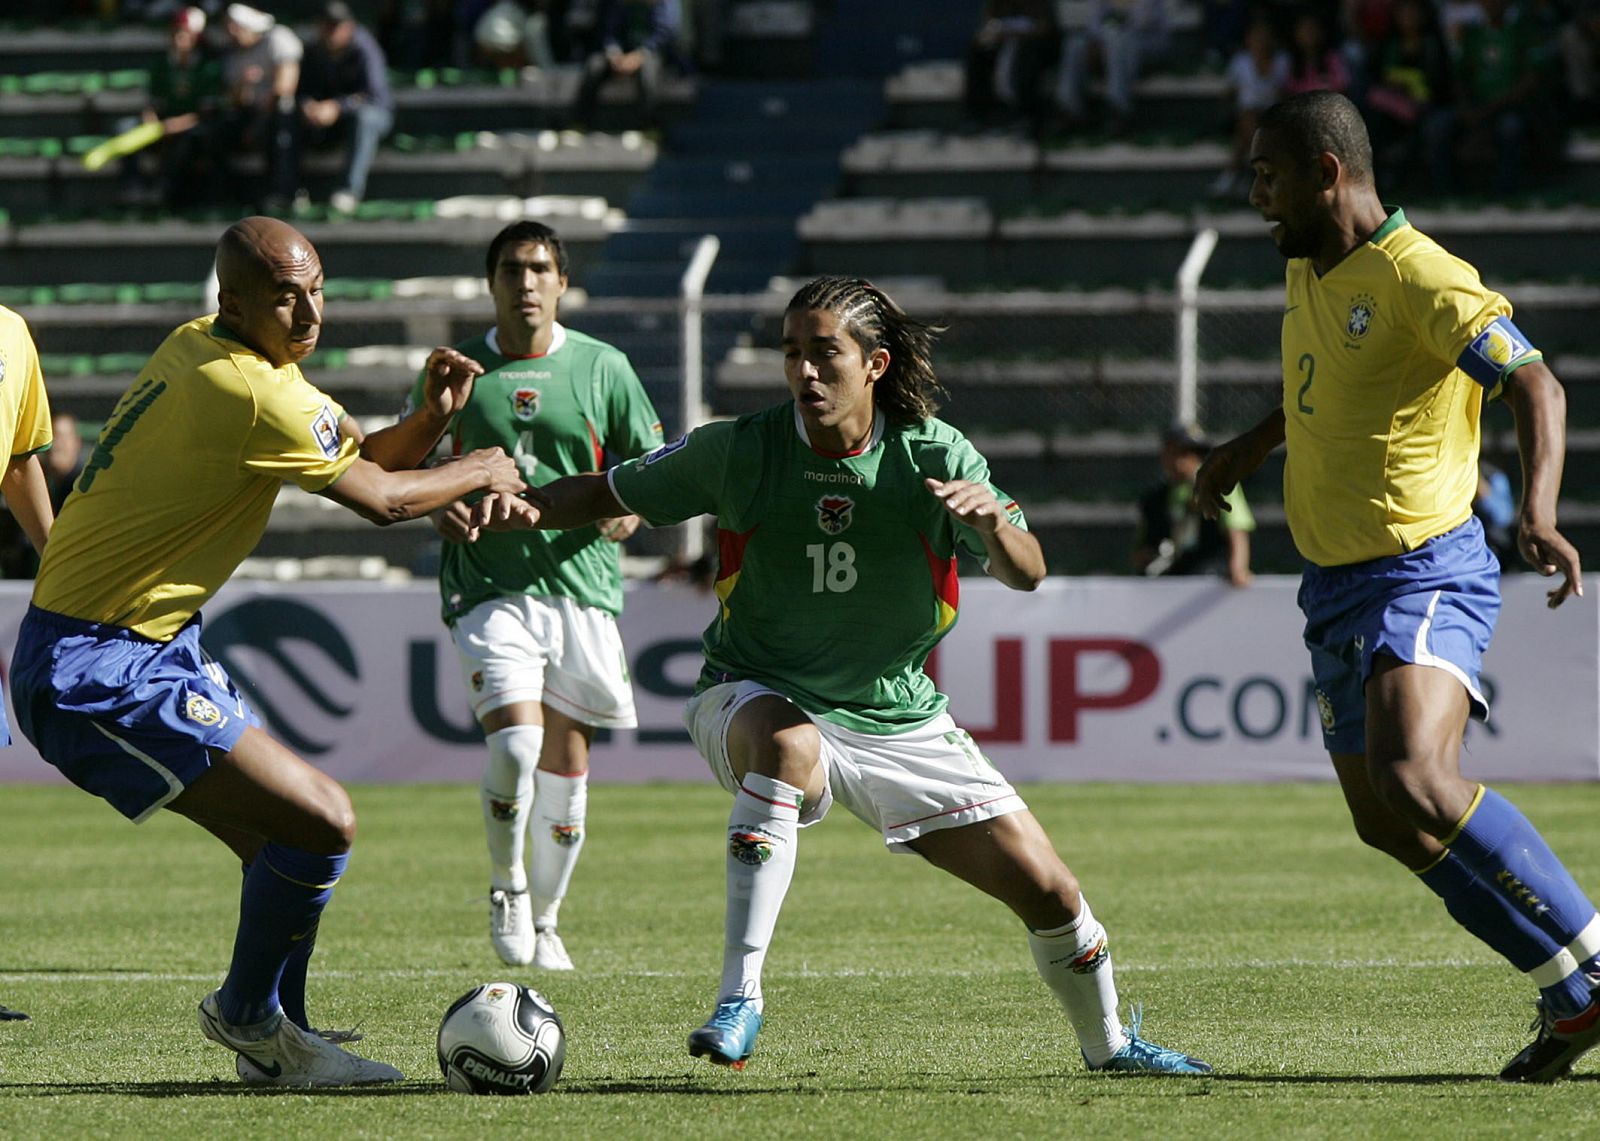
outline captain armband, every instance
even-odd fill
[[[1533,361],[1542,360],[1542,353],[1531,345],[1529,338],[1506,316],[1499,316],[1473,338],[1457,359],[1456,364],[1460,369],[1485,388],[1493,390],[1516,368]]]

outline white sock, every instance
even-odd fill
[[[803,800],[802,790],[772,778],[752,773],[745,776],[730,811],[728,831],[727,884],[724,960],[719,999],[741,998],[755,1002],[758,1011],[762,1008],[761,971],[781,907],[794,873],[799,810]]]
[[[533,778],[544,736],[544,727],[535,725],[515,725],[487,734],[489,758],[481,787],[481,804],[490,858],[493,890],[527,891],[527,878],[524,866],[524,839],[533,796]]]
[[[1080,914],[1073,923],[1048,931],[1029,931],[1028,939],[1038,970],[1068,1016],[1083,1051],[1091,1065],[1103,1065],[1126,1041],[1117,1009],[1118,1002],[1105,929],[1094,917],[1085,899],[1080,895]]]
[[[533,776],[535,795],[530,827],[531,839],[531,901],[536,931],[556,928],[558,912],[584,841],[587,797],[587,773],[571,776],[536,769]]]

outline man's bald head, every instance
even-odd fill
[[[216,255],[219,312],[223,325],[277,368],[303,359],[314,350],[321,322],[323,272],[319,256],[307,238],[288,223],[271,217],[255,216],[238,221],[226,231],[219,242]]]
[[[222,290],[246,290],[259,285],[263,277],[270,281],[281,271],[290,271],[313,263],[320,269],[320,260],[313,246],[297,229],[282,220],[266,216],[252,216],[235,223],[224,233],[217,247],[216,262],[219,285]]]

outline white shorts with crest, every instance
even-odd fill
[[[880,831],[892,851],[911,852],[908,843],[929,832],[971,824],[1026,809],[1022,798],[947,713],[916,729],[885,735],[860,733],[806,713],[820,734],[826,787],[820,801],[801,813],[801,827],[821,821],[835,799],[854,815]],[[784,696],[755,681],[734,681],[713,686],[689,699],[683,716],[694,743],[724,789],[735,794],[740,787],[727,755],[727,734],[735,714],[750,701],[763,695]]]
[[[473,712],[479,719],[495,709],[521,701],[537,701],[586,725],[613,729],[634,727],[637,722],[625,651],[613,615],[560,596],[516,596],[498,598],[480,604],[457,620],[451,628]]]

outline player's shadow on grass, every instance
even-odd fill
[[[1339,1085],[1343,1084],[1421,1086],[1465,1083],[1490,1083],[1501,1084],[1494,1073],[1472,1073],[1408,1074],[1385,1074],[1365,1075],[1216,1073],[1210,1076],[1211,1080],[1246,1084],[1317,1085]],[[1570,1082],[1600,1082],[1600,1071],[1570,1075],[1560,1080],[1564,1084]],[[1118,1080],[1137,1080],[1148,1079],[1149,1075],[1130,1075],[1113,1075]]]
[[[283,1095],[304,1095],[351,1098],[377,1098],[447,1091],[442,1083],[391,1084],[317,1088],[249,1086],[236,1081],[215,1079],[207,1081],[191,1081],[62,1083],[58,1082],[34,1083],[22,1082],[0,1083],[0,1094],[53,1097],[76,1096],[107,1096],[138,1097],[154,1099],[215,1096],[236,1097],[273,1097]]]

